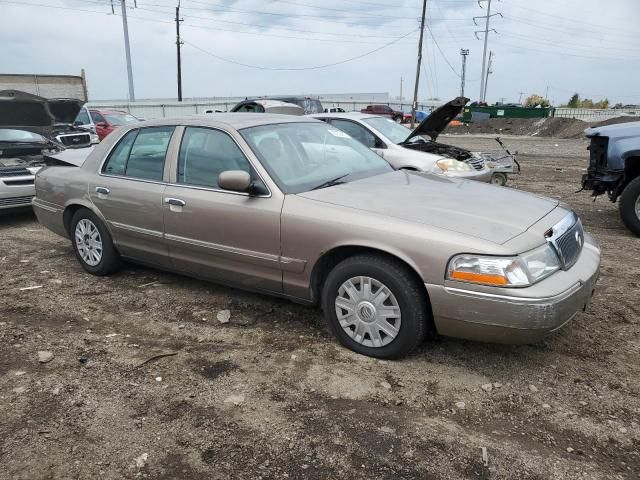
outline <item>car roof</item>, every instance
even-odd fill
[[[178,117],[171,117],[144,121],[136,124],[136,127],[155,126],[183,125],[194,126],[211,126],[211,127],[223,125],[237,130],[257,126],[288,123],[314,123],[320,121],[308,116],[298,116],[281,114],[238,112],[224,112]]]
[[[90,108],[89,109],[90,112],[109,113],[127,114],[129,113],[123,110],[111,109],[110,109]]]
[[[336,118],[353,119],[360,120],[358,119],[375,118],[383,118],[378,115],[368,114],[357,112],[329,112],[325,113],[321,113],[309,115],[312,117],[317,118]]]

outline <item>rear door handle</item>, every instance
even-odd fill
[[[183,207],[186,205],[186,202],[180,199],[174,198],[165,198],[165,203],[170,204],[168,205]]]
[[[96,193],[101,194],[107,195],[111,192],[110,191],[108,188],[99,186],[95,188]]]

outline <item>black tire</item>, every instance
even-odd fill
[[[322,302],[325,317],[330,330],[344,346],[358,353],[376,358],[395,359],[406,356],[424,340],[430,320],[426,292],[413,271],[400,262],[385,255],[372,253],[354,256],[346,259],[334,267],[328,275],[323,289]],[[348,280],[360,276],[366,276],[380,282],[390,290],[400,307],[400,323],[399,332],[387,345],[376,347],[363,345],[350,337],[339,323],[335,303],[341,285]]]
[[[501,186],[505,186],[507,183],[507,175],[503,173],[499,172],[497,172],[492,174],[491,180],[490,184]]]
[[[621,195],[619,205],[620,214],[623,222],[630,231],[639,236],[640,236],[640,220],[639,215],[636,211],[636,205],[640,200],[640,177],[637,177],[627,185]]]
[[[121,265],[121,259],[119,254],[113,244],[111,236],[104,224],[97,215],[88,209],[84,208],[80,208],[72,217],[70,229],[70,236],[76,257],[84,270],[94,275],[101,276],[109,275],[117,270]],[[100,261],[95,265],[91,265],[84,259],[79,250],[78,241],[75,234],[78,223],[83,220],[89,220],[98,230],[102,244],[102,251]]]

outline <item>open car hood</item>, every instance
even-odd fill
[[[434,141],[437,139],[438,135],[442,133],[449,123],[458,115],[469,100],[467,97],[456,97],[456,98],[439,107],[428,115],[410,134],[403,143],[407,142],[415,136],[427,135]]]
[[[77,99],[49,99],[17,90],[2,90],[0,94],[0,128],[8,128],[33,132],[50,138],[54,126],[62,124],[71,125],[85,102]]]

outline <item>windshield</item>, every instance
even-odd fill
[[[330,187],[331,181],[339,178],[340,183],[347,182],[392,171],[393,169],[386,161],[345,133],[324,123],[297,123],[290,123],[266,125],[244,129],[240,132],[281,190],[285,193],[298,193],[307,191],[327,183]]]
[[[383,117],[372,117],[370,118],[363,118],[362,121],[376,130],[386,137],[394,143],[399,144],[405,141],[411,132],[408,128],[402,126],[389,118]]]
[[[133,116],[129,114],[121,113],[123,114],[117,114],[109,113],[104,115],[109,124],[115,126],[120,126],[124,125],[138,122],[139,120]]]
[[[46,142],[46,139],[40,135],[32,132],[22,130],[8,129],[0,129],[0,142],[29,142],[31,143]]]

